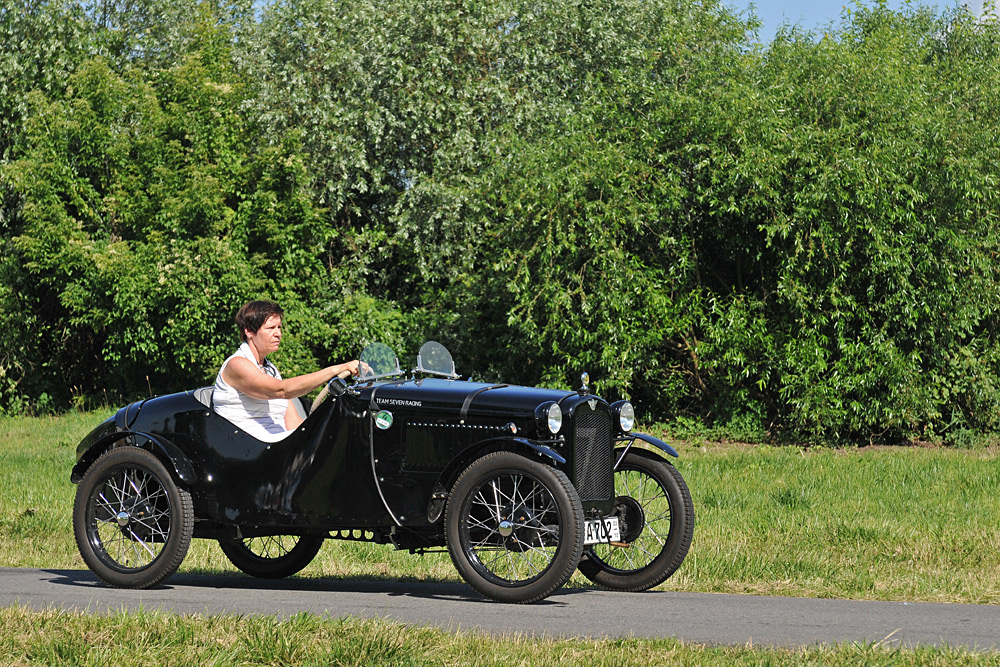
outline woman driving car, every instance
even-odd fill
[[[243,305],[236,314],[236,322],[242,341],[238,350],[223,363],[217,376],[213,392],[213,406],[217,413],[259,440],[273,442],[281,440],[301,424],[305,417],[297,408],[297,398],[306,394],[335,377],[347,373],[358,375],[360,364],[358,360],[330,366],[314,372],[285,379],[281,377],[277,368],[267,357],[278,349],[281,343],[283,310],[277,303],[265,300],[254,300]]]

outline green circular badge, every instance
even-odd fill
[[[392,426],[393,420],[393,416],[391,412],[386,410],[382,410],[375,415],[375,423],[378,428],[382,430],[387,430]]]

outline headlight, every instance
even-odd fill
[[[634,408],[630,402],[626,401],[619,401],[611,405],[612,413],[617,417],[618,425],[623,432],[627,432],[631,431],[635,423],[635,415]]]
[[[544,429],[554,435],[558,433],[562,426],[563,416],[560,406],[554,402],[549,402],[541,405],[536,408],[535,413],[536,422],[540,429]]]
[[[562,411],[560,407],[557,403],[553,403],[549,408],[547,412],[547,425],[549,430],[553,435],[560,431],[562,425],[563,417]]]

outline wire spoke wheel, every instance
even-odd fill
[[[694,513],[690,493],[683,479],[674,467],[659,457],[646,451],[632,449],[615,472],[616,512],[622,529],[622,542],[614,544],[598,544],[588,547],[580,566],[581,572],[596,583],[610,589],[630,591],[645,590],[661,583],[674,573],[686,556],[693,535]]]
[[[627,516],[641,522],[639,531],[631,539],[625,538],[624,545],[593,544],[592,552],[611,569],[619,571],[633,571],[648,566],[664,549],[670,530],[671,511],[669,499],[665,490],[655,479],[635,470],[623,470],[615,475],[616,495],[621,499],[630,498],[642,513],[625,511]],[[629,523],[628,528],[633,530],[633,525]]]
[[[105,582],[119,587],[142,588],[154,585],[176,571],[187,552],[193,528],[193,508],[189,494],[176,486],[163,464],[150,452],[134,447],[121,447],[103,454],[86,473],[78,488],[74,509],[74,531],[81,554],[92,571]]]
[[[540,575],[551,564],[559,544],[558,540],[559,512],[553,497],[541,483],[522,474],[508,473],[497,475],[483,482],[473,495],[465,528],[469,552],[485,571],[500,581],[508,583],[530,580]]]
[[[449,551],[460,574],[475,588],[486,596],[504,602],[528,602],[540,599],[564,584],[572,573],[582,553],[582,508],[576,492],[562,472],[512,453],[498,452],[477,460],[459,477],[450,496],[445,520]]]
[[[105,480],[102,488],[98,489],[93,516],[88,525],[91,540],[110,564],[123,570],[135,570],[147,567],[160,555],[167,541],[171,528],[169,499],[163,486],[146,471],[131,469],[117,470]]]
[[[261,578],[283,578],[297,573],[311,563],[322,546],[324,538],[317,536],[305,536],[284,534],[242,538],[220,539],[219,544],[225,554],[234,565],[249,575]]]
[[[243,544],[248,551],[257,555],[263,560],[273,560],[282,558],[287,556],[299,542],[299,536],[281,535],[275,536],[268,536],[249,538],[243,540]]]

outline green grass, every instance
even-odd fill
[[[1000,603],[1000,457],[996,449],[899,448],[833,449],[678,443],[681,456],[675,461],[692,490],[697,522],[691,553],[678,572],[662,588],[675,590],[869,599],[982,603]],[[0,419],[0,566],[84,568],[72,537],[71,510],[75,486],[68,481],[77,442],[107,415],[100,413],[76,413],[58,417]],[[416,556],[382,545],[329,541],[302,577],[381,577],[393,579],[459,580],[447,554]],[[235,572],[213,541],[195,540],[181,571]],[[589,585],[578,575],[570,585]]]
[[[680,442],[677,464],[691,487],[698,521],[691,553],[665,589],[846,598],[1000,603],[1000,457],[997,450],[954,450],[941,448],[815,449]],[[538,640],[515,636],[493,638],[475,633],[452,633],[373,620],[325,619],[303,614],[283,622],[270,617],[178,616],[148,612],[99,616],[12,607],[0,610],[0,664],[145,665],[369,665],[504,665],[537,664],[593,665],[706,664],[733,665],[1000,665],[1000,656],[947,649],[907,650],[875,645],[847,645],[786,650],[751,647],[707,647],[670,640]],[[83,569],[72,535],[71,510],[75,487],[68,481],[77,442],[107,414],[77,413],[56,417],[0,419],[0,566]],[[459,579],[446,554],[415,556],[378,545],[329,541],[302,576],[443,580]],[[214,543],[196,539],[181,571],[236,572]],[[570,585],[588,584],[577,576]]]
[[[678,465],[692,488],[698,522],[692,552],[669,586],[685,590],[848,598],[980,603],[1000,603],[1000,457],[997,450],[956,450],[941,448],[800,449],[732,446],[682,447]]]
[[[302,613],[281,622],[272,617],[204,616],[180,616],[157,612],[117,613],[106,616],[49,611],[31,612],[19,607],[0,609],[0,664],[18,667],[25,665],[135,666],[188,665],[299,665],[461,665],[510,667],[516,665],[578,665],[593,666],[706,665],[769,666],[830,665],[913,666],[1000,665],[1000,655],[976,654],[962,650],[924,648],[909,650],[871,644],[785,649],[750,647],[709,647],[666,639],[570,640],[532,639],[519,636],[493,637],[484,634],[413,627],[378,620],[328,619]]]

